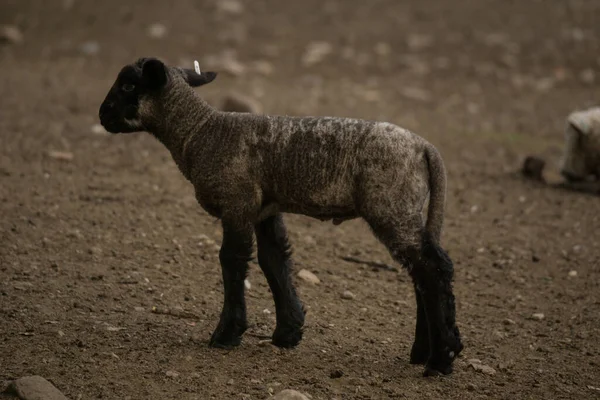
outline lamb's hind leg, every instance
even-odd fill
[[[290,274],[292,267],[291,253],[286,230],[281,214],[267,218],[255,226],[258,250],[258,262],[268,282],[274,299],[276,310],[276,328],[273,334],[272,343],[280,347],[294,347],[299,343],[302,337],[302,331],[305,315],[302,305],[297,295],[291,280]]]
[[[365,218],[378,238],[384,243],[394,258],[407,268],[413,280],[417,298],[417,324],[415,341],[411,353],[411,362],[427,364],[423,375],[444,374],[451,374],[453,361],[462,349],[459,333],[455,323],[455,307],[451,284],[453,273],[453,265],[446,253],[424,235],[421,217],[415,214],[412,218],[405,215],[401,221],[390,218]]]
[[[424,373],[425,376],[451,373],[453,361],[463,349],[458,328],[455,319],[455,300],[452,288],[453,270],[453,263],[445,251],[425,234],[423,238],[419,259],[409,261],[409,269],[417,290],[417,297],[420,293],[423,308],[427,318],[429,334],[429,355]]]
[[[223,239],[219,257],[221,265],[224,288],[224,301],[219,323],[212,335],[209,345],[213,347],[227,348],[239,345],[241,341],[241,337],[247,328],[245,296],[244,289],[244,281],[247,275],[248,265],[252,255],[253,235],[251,223],[248,227],[240,227],[223,222]]]

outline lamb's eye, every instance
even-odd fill
[[[122,90],[126,92],[130,92],[134,90],[135,86],[132,84],[125,84],[122,86]]]

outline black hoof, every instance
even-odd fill
[[[278,347],[283,348],[292,348],[298,345],[302,338],[303,332],[301,328],[288,328],[282,329],[276,328],[276,329],[272,337],[272,344]]]
[[[426,377],[433,377],[437,376],[448,375],[452,373],[453,371],[452,365],[442,366],[436,366],[428,364],[427,364],[423,372],[423,376]]]
[[[214,348],[229,349],[239,346],[241,343],[242,336],[246,329],[245,327],[240,327],[236,329],[231,329],[225,330],[218,327],[212,335],[209,342],[209,346]]]

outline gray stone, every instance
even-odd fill
[[[289,389],[286,389],[276,394],[273,398],[273,400],[309,400],[309,398],[305,395],[298,391]]]
[[[18,396],[23,400],[68,400],[68,398],[62,394],[59,390],[48,381],[42,377],[38,376],[26,376],[28,377],[23,377],[15,381],[10,385],[9,390]]]

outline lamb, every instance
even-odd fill
[[[390,123],[345,118],[272,116],[219,111],[208,105],[193,89],[213,81],[217,74],[170,66],[155,58],[143,58],[122,68],[99,110],[100,123],[111,133],[150,132],[168,149],[183,175],[193,184],[197,200],[207,213],[221,220],[223,239],[219,255],[224,285],[224,302],[219,322],[209,341],[210,347],[229,348],[239,345],[247,327],[244,284],[256,237],[258,263],[268,282],[275,302],[277,323],[271,339],[274,346],[293,348],[302,340],[305,310],[297,295],[290,274],[292,267],[291,249],[282,213],[294,213],[336,223],[359,217],[366,221],[374,234],[387,248],[394,259],[405,267],[413,280],[417,306],[415,337],[410,356],[411,364],[425,364],[423,376],[451,374],[453,361],[464,347],[455,320],[455,299],[452,288],[453,263],[440,244],[445,208],[446,174],[442,158],[434,146],[415,134]],[[423,207],[429,195],[427,221],[423,223]]]
[[[596,194],[600,194],[600,106],[584,110],[576,111],[570,114],[567,119],[564,135],[565,140],[563,154],[560,164],[560,173],[565,178],[564,182],[548,183],[552,187]],[[522,170],[523,174],[528,178],[546,183],[543,173],[545,162],[537,157],[529,156],[525,160]]]
[[[585,110],[577,111],[572,113],[568,116],[565,134],[565,146],[563,158],[561,162],[561,173],[568,181],[581,181],[585,179],[590,175],[598,179],[600,178],[600,107],[596,107]]]

